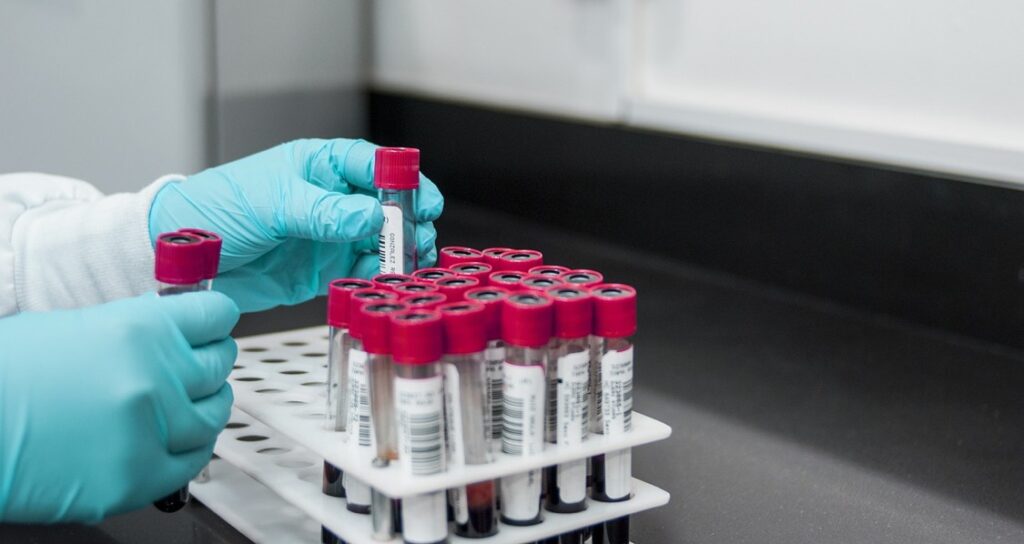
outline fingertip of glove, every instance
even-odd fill
[[[434,221],[440,217],[444,208],[444,198],[437,186],[428,177],[421,173],[420,176],[420,187],[418,197],[418,221]]]
[[[383,224],[384,215],[379,202],[370,196],[356,194],[352,195],[332,194],[325,203],[326,215],[322,213],[316,214],[321,220],[323,241],[351,242],[373,236],[379,232]]]

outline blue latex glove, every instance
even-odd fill
[[[158,193],[151,208],[149,229],[153,241],[161,233],[189,226],[214,231],[224,238],[220,273],[213,287],[231,296],[244,312],[257,311],[284,304],[295,304],[325,293],[328,282],[339,277],[369,277],[379,271],[376,249],[383,217],[373,184],[373,159],[376,146],[362,140],[296,140],[227,164],[200,172],[179,183],[168,185]],[[421,175],[417,206],[417,239],[421,267],[431,266],[436,260],[434,221],[440,216],[444,204],[441,194],[430,180]]]
[[[98,521],[106,516],[143,507],[185,485],[209,461],[216,437],[227,422],[233,397],[226,380],[237,354],[236,344],[227,336],[239,317],[237,306],[227,296],[212,291],[161,297],[151,294],[83,309],[21,314],[0,321],[0,522]]]

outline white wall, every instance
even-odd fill
[[[377,87],[434,94],[470,101],[699,135],[985,178],[994,182],[1024,183],[1024,69],[1024,47],[1019,23],[1024,20],[1024,3],[1008,0],[980,3],[967,0],[871,0],[828,2],[811,0],[557,0],[516,2],[441,0],[425,3],[381,0],[374,3],[376,53],[372,79]]]

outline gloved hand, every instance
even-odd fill
[[[0,522],[98,521],[105,516],[140,508],[184,485],[209,462],[216,437],[228,420],[233,395],[226,381],[238,350],[228,335],[240,315],[236,305],[222,293],[200,292],[163,297],[150,294],[83,309],[21,314],[0,321]]]
[[[158,193],[151,208],[149,228],[152,241],[161,233],[189,226],[214,231],[224,239],[220,269],[214,288],[231,296],[246,313],[285,304],[295,304],[325,293],[328,282],[339,277],[368,277],[378,272],[376,245],[383,217],[373,184],[373,159],[376,146],[362,140],[329,140],[297,140],[197,174],[180,183],[169,184]],[[444,204],[441,194],[430,180],[421,175],[417,206],[417,240],[421,267],[432,266],[436,259],[434,220],[440,216]]]

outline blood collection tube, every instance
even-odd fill
[[[484,305],[469,301],[444,304],[438,308],[442,318],[445,356],[442,360],[445,386],[445,404],[448,462],[450,467],[486,464],[493,461],[490,387],[485,357],[488,330],[487,311]],[[448,490],[454,516],[456,535],[469,538],[480,538],[496,534],[498,530],[495,481],[487,480]]]
[[[533,275],[531,274],[524,277],[520,282],[520,287],[527,290],[543,292],[547,292],[550,288],[562,285],[565,283],[559,278],[548,275]]]
[[[545,435],[545,399],[547,348],[552,332],[553,302],[546,294],[527,291],[512,292],[504,299],[501,311],[502,337],[506,345],[506,356],[503,365],[503,418],[502,451],[509,455],[527,457],[542,454]],[[524,473],[503,477],[500,482],[502,508],[501,521],[511,525],[533,525],[541,522],[541,471],[532,470]]]
[[[444,294],[439,292],[429,292],[422,294],[415,294],[407,295],[401,298],[401,302],[411,309],[432,309],[449,301],[448,297]]]
[[[528,270],[528,275],[533,275],[552,276],[557,277],[566,272],[570,271],[570,269],[566,267],[558,265],[541,265],[533,267]]]
[[[463,299],[466,291],[480,286],[480,282],[475,278],[467,276],[454,276],[456,277],[443,278],[436,281],[434,285],[438,288],[439,292],[447,296],[449,302],[455,302]]]
[[[543,255],[540,251],[525,249],[510,250],[501,254],[497,268],[499,270],[510,270],[526,272],[531,268],[545,264],[543,263]]]
[[[362,307],[367,305],[388,306],[393,310],[404,309],[397,301],[397,295],[389,291],[371,288],[354,290],[350,296],[349,334],[352,338],[352,346],[349,352],[348,363],[347,422],[346,427],[349,437],[348,443],[354,457],[365,462],[369,462],[374,459],[372,417],[370,401],[370,390],[368,364],[368,355],[364,348],[364,332]],[[371,491],[368,485],[346,472],[343,479],[346,496],[347,510],[365,515],[370,513],[372,500]]]
[[[192,234],[177,232],[161,234],[158,238],[155,249],[155,278],[159,283],[158,296],[168,296],[184,293],[209,290],[212,284],[212,277],[209,272],[209,246],[204,245],[204,239]],[[178,490],[154,502],[155,507],[164,512],[176,512],[186,505],[191,497],[187,485]]]
[[[482,250],[483,262],[492,266],[493,270],[499,270],[500,257],[505,253],[512,250],[511,248],[501,247],[493,247]]]
[[[438,266],[444,268],[449,268],[456,264],[468,262],[481,262],[483,258],[483,254],[478,250],[472,248],[460,246],[448,246],[443,248],[439,251]]]
[[[485,351],[486,377],[487,375],[490,409],[490,426],[492,434],[491,449],[495,452],[500,451],[501,445],[503,402],[502,397],[502,389],[503,377],[502,367],[505,357],[505,345],[501,338],[501,319],[500,315],[502,300],[509,294],[507,289],[492,286],[472,289],[466,292],[466,300],[476,302],[484,306],[484,313],[483,318],[487,340],[487,346]]]
[[[439,292],[434,284],[422,282],[418,280],[414,282],[399,284],[390,289],[401,297],[412,295],[421,295]]]
[[[634,346],[631,337],[637,330],[637,296],[634,288],[623,284],[600,284],[591,288],[594,307],[593,333],[597,340],[601,384],[602,432],[606,437],[622,436],[631,430],[633,395]],[[604,502],[627,501],[631,495],[631,450],[624,449],[596,456],[591,459],[593,478],[592,499]],[[604,523],[600,536],[609,544],[627,544],[629,519],[625,517]]]
[[[551,347],[548,368],[548,413],[546,435],[547,441],[568,448],[578,448],[586,439],[589,431],[588,416],[588,392],[590,353],[589,337],[592,329],[592,299],[587,291],[576,287],[558,286],[548,290],[547,294],[554,300],[554,340]],[[545,484],[545,506],[547,510],[560,513],[575,513],[586,509],[586,458],[544,468]]]
[[[444,389],[440,361],[442,354],[442,324],[440,314],[431,310],[408,310],[390,315],[391,341],[395,374],[393,379],[394,403],[397,419],[397,433],[400,464],[405,473],[412,476],[424,476],[445,472],[444,428]],[[448,534],[446,491],[436,491],[403,498],[401,514],[403,542],[410,544],[437,544],[447,542]]]
[[[482,262],[465,262],[452,265],[450,268],[454,273],[460,276],[472,277],[478,280],[480,286],[485,286],[489,283],[488,276],[494,271],[491,266]]]
[[[488,284],[501,287],[512,290],[519,290],[519,284],[527,274],[523,272],[515,271],[497,271],[491,273],[488,277]]]
[[[419,150],[414,148],[388,147],[380,147],[375,150],[374,175],[374,185],[377,190],[384,216],[384,222],[379,238],[380,273],[410,273],[418,268],[418,259],[416,235],[416,200],[419,183]]]
[[[559,278],[568,284],[580,287],[587,288],[602,283],[604,280],[602,273],[592,270],[584,269],[573,269],[562,274]]]
[[[345,431],[348,418],[346,392],[348,369],[348,360],[353,341],[349,331],[351,296],[354,290],[371,288],[373,284],[367,280],[346,278],[332,281],[328,288],[328,316],[329,334],[327,384],[327,420],[328,428],[338,431]],[[324,460],[322,488],[323,493],[331,496],[345,497],[342,470]]]
[[[412,273],[413,277],[420,281],[428,283],[433,283],[438,280],[443,278],[455,276],[455,273],[445,268],[434,267],[430,268],[423,268]]]
[[[389,290],[393,290],[396,286],[416,282],[417,280],[410,275],[394,273],[384,273],[375,275],[372,279],[374,287]]]

